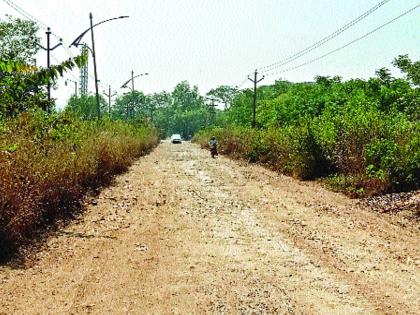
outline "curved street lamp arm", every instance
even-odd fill
[[[128,83],[133,79],[130,79],[122,85],[121,88],[126,88]]]
[[[141,76],[149,75],[149,73],[145,73],[137,75],[132,78],[131,78],[120,87],[123,88],[127,87],[127,84],[134,79]]]
[[[91,27],[86,30],[79,35],[69,46],[70,47],[74,45],[74,46],[78,46],[79,45],[81,40],[85,34],[91,30],[93,28],[99,25],[109,21],[118,19],[129,18],[129,16],[118,16],[120,17],[111,18],[100,22],[95,24]]]

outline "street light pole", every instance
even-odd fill
[[[133,102],[134,102],[134,79],[141,76],[146,76],[150,74],[148,73],[144,73],[134,76],[134,72],[132,69],[131,74],[131,78],[122,85],[121,88],[128,88],[127,84],[129,84],[131,80],[132,103]],[[132,116],[132,111],[134,114],[134,109],[133,107],[131,111],[129,107],[127,109],[127,116]],[[134,103],[133,105],[134,108]]]
[[[49,70],[50,66],[50,39],[51,31],[49,27],[48,27],[46,32],[47,38],[47,67]],[[50,103],[51,95],[51,82],[49,79],[48,81],[47,91],[48,95],[48,100]]]
[[[99,95],[98,84],[97,67],[96,58],[95,43],[94,38],[93,21],[93,17],[92,13],[89,14],[91,29],[90,27],[91,32],[92,46],[92,54],[94,66],[95,89],[96,93],[97,116],[99,120],[101,117],[100,108]]]
[[[81,41],[85,34],[94,27],[100,25],[109,21],[120,19],[129,18],[129,16],[118,16],[120,17],[116,17],[105,20],[95,24],[83,32],[71,43],[69,47],[74,46],[78,47],[81,43]]]
[[[134,91],[134,72],[132,69],[131,74],[132,87],[132,91]]]
[[[89,28],[83,32],[71,43],[69,47],[73,46],[77,47],[79,46],[82,39],[87,32],[91,31],[92,47],[91,52],[94,64],[95,90],[96,94],[97,112],[98,119],[100,119],[101,115],[100,110],[99,93],[98,84],[97,70],[96,55],[94,37],[94,33],[93,29],[94,27],[113,20],[128,18],[130,16],[121,16],[112,18],[93,24],[93,16],[91,12],[90,12],[89,16],[90,20],[90,28]],[[88,47],[87,44],[86,47]]]
[[[131,77],[132,89],[132,105],[130,109],[130,117],[133,117],[134,115],[134,72],[132,69],[131,73]]]

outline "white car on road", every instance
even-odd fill
[[[171,137],[171,142],[174,143],[182,143],[182,139],[180,134],[173,134]]]

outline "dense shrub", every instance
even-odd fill
[[[3,124],[0,130],[0,248],[3,255],[24,242],[37,227],[67,212],[74,211],[87,191],[108,183],[114,174],[125,171],[135,158],[151,150],[157,143],[156,131],[147,127],[138,127],[121,122],[103,121],[83,121],[68,115],[48,115],[42,112],[21,113],[20,117]]]
[[[266,164],[280,172],[304,179],[323,177],[332,188],[344,191],[355,196],[418,189],[420,184],[420,103],[418,83],[416,72],[405,79],[392,78],[388,70],[384,68],[376,72],[377,76],[368,80],[354,79],[343,83],[339,77],[316,77],[315,82],[293,84],[280,81],[271,86],[260,87],[257,93],[259,99],[257,113],[257,129],[250,128],[252,118],[251,114],[252,94],[250,90],[243,90],[233,101],[232,107],[223,114],[221,128],[203,130],[195,136],[194,140],[201,143],[206,143],[213,133],[220,142],[221,152],[235,157]],[[395,60],[407,63],[408,57],[401,56]],[[404,68],[399,67],[405,73],[409,73]]]

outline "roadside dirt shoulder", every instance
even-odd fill
[[[208,153],[189,143],[174,145],[164,142],[150,155],[140,159],[126,174],[119,176],[112,187],[105,189],[79,222],[72,224],[51,237],[33,265],[26,269],[0,268],[0,313],[51,314],[107,313],[178,314],[205,313],[229,314],[268,313],[293,314],[396,314],[417,314],[420,307],[420,262],[419,229],[409,226],[402,228],[395,217],[363,209],[347,197],[325,190],[314,183],[297,181],[256,166],[239,164],[223,157],[213,160],[209,158]]]

